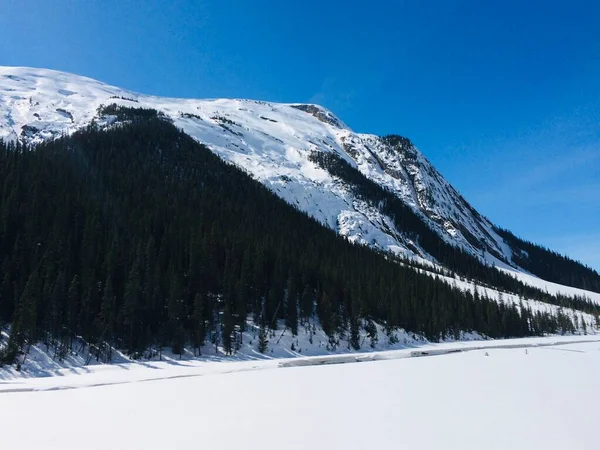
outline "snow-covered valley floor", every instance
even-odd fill
[[[403,448],[412,449],[596,449],[600,398],[600,339],[596,336],[576,336],[429,345],[415,349],[324,357],[223,363],[194,361],[96,366],[58,371],[54,377],[4,379],[0,384],[1,449],[190,449],[194,448],[327,449]],[[415,351],[433,353],[451,353],[414,358]]]

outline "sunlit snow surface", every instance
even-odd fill
[[[285,361],[261,361],[230,363],[200,363],[131,365],[89,368],[87,374],[64,374],[52,378],[15,380],[0,383],[0,419],[3,449],[178,449],[196,448],[225,449],[338,449],[393,448],[422,449],[524,449],[588,449],[597,447],[597,422],[600,399],[600,341],[576,343],[584,338],[541,338],[509,341],[520,348],[493,348],[506,342],[485,342],[490,348],[435,356],[411,357],[410,350],[367,354],[376,361],[332,364],[286,367]],[[467,349],[482,343],[425,346],[422,351]],[[356,361],[356,355],[345,361]]]
[[[502,267],[498,267],[503,271],[515,277],[524,283],[552,294],[560,294],[570,296],[586,297],[587,298],[595,303],[600,305],[600,293],[588,291],[543,280],[535,276],[512,269]]]

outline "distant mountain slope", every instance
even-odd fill
[[[572,286],[600,293],[600,274],[596,271],[572,259],[559,254],[548,249],[530,242],[520,239],[508,230],[497,228],[496,230],[505,240],[510,246],[513,253],[513,261],[521,267],[535,274],[544,279],[568,286]]]
[[[408,139],[398,136],[381,137],[355,133],[329,111],[316,105],[267,103],[259,101],[232,99],[197,100],[162,98],[138,94],[79,76],[42,69],[3,67],[0,71],[0,139],[37,143],[80,129],[95,120],[102,125],[117,119],[109,114],[98,116],[98,107],[112,104],[156,109],[172,120],[176,126],[226,160],[238,165],[282,198],[354,242],[402,255],[447,264],[433,247],[450,245],[486,264],[507,265],[557,282],[597,291],[600,281],[598,274],[584,271],[579,263],[560,264],[560,269],[544,269],[544,262],[553,267],[561,261],[553,253],[542,250],[536,252],[537,263],[528,262],[521,251],[526,243],[499,230],[473,208],[436,170]],[[421,225],[432,231],[439,242],[424,246],[424,236],[398,226],[400,222],[386,209],[362,196],[357,196],[352,186],[310,158],[315,153],[335,155],[369,180],[395,196],[415,214]]]

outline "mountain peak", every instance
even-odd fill
[[[312,115],[322,122],[333,126],[337,128],[347,128],[345,124],[330,111],[322,106],[314,104],[291,104],[290,106],[293,108],[298,109]]]
[[[390,218],[354,194],[350,185],[310,160],[312,152],[331,153],[340,157],[368,179],[396,195],[447,241],[477,256],[486,251],[509,263],[511,256],[489,222],[477,214],[416,149],[408,139],[398,135],[381,137],[355,133],[328,109],[316,104],[283,104],[253,100],[231,99],[188,99],[164,98],[140,94],[77,75],[52,70],[21,67],[0,67],[0,77],[4,79],[0,97],[0,138],[34,144],[73,132],[86,126],[93,120],[108,124],[117,118],[99,117],[100,106],[114,104],[124,107],[147,108],[158,110],[185,132],[223,158],[241,167],[286,200],[353,241],[409,256],[431,258],[414,239],[394,227]]]

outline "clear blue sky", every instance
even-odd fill
[[[44,67],[77,73],[144,93],[185,97],[238,97],[290,102],[316,102],[328,107],[355,130],[379,134],[397,133],[409,137],[474,206],[498,224],[524,237],[569,254],[600,270],[600,2],[592,0],[548,1],[344,1],[132,1],[0,0],[0,64]]]

